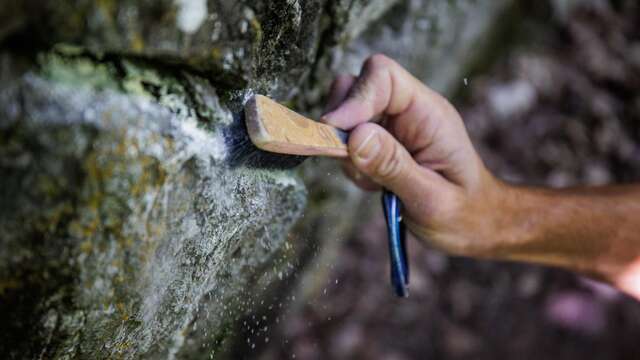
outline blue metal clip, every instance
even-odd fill
[[[397,296],[404,297],[408,297],[409,270],[406,252],[406,230],[401,215],[401,203],[397,196],[384,188],[382,196],[382,203],[388,231],[388,240],[390,256],[390,272],[392,285]]]

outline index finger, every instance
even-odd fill
[[[409,109],[411,105],[424,90],[424,86],[414,77],[397,63],[385,56],[380,54],[372,56],[365,61],[361,73],[352,87],[346,100],[336,109],[322,117],[322,122],[347,130],[351,129],[361,123],[366,122],[378,115],[388,115],[392,116],[401,114]]]

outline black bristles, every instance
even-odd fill
[[[302,156],[281,154],[264,151],[256,147],[250,140],[247,129],[244,116],[244,110],[234,114],[233,124],[224,129],[224,137],[228,152],[227,160],[230,166],[234,167],[239,166],[273,169],[289,169],[299,165],[308,157]]]

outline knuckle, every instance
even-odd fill
[[[377,176],[383,180],[389,180],[397,178],[401,174],[403,165],[401,154],[401,152],[398,145],[394,145],[391,152],[389,156],[378,163],[376,167],[376,171]]]
[[[363,67],[368,70],[373,71],[383,69],[390,67],[393,62],[390,58],[383,54],[374,54],[368,58],[365,62]]]
[[[374,90],[371,84],[367,81],[360,80],[356,82],[351,92],[352,97],[361,101],[371,101]]]
[[[448,100],[443,97],[441,97],[442,108],[441,111],[441,115],[443,119],[449,119],[447,120],[453,119],[460,118],[460,116],[457,110]]]
[[[377,171],[379,162],[379,158],[375,158],[370,161],[363,163],[358,163],[358,170],[370,177],[376,179],[377,177]]]

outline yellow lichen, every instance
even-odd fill
[[[260,44],[262,42],[262,38],[263,34],[260,22],[258,21],[256,17],[252,17],[249,21],[249,23],[251,27],[254,34],[255,34],[254,39],[256,44]]]
[[[123,351],[129,349],[131,346],[132,345],[130,341],[124,341],[116,344],[116,347],[117,351]]]
[[[97,7],[98,7],[105,19],[106,19],[111,22],[115,13],[116,9],[116,5],[114,1],[112,0],[96,0]]]
[[[145,46],[144,40],[140,34],[141,33],[135,32],[134,32],[131,37],[130,42],[130,46],[134,53],[140,53],[144,50],[144,46]]]
[[[211,50],[211,55],[212,59],[216,62],[220,62],[222,59],[222,53],[221,49],[217,47],[213,47]]]
[[[90,254],[93,248],[93,246],[90,240],[86,240],[82,242],[79,247],[80,249],[83,253]]]
[[[130,316],[127,312],[126,310],[126,306],[124,303],[120,302],[118,303],[116,303],[116,307],[119,313],[122,320],[125,321],[129,320]]]

